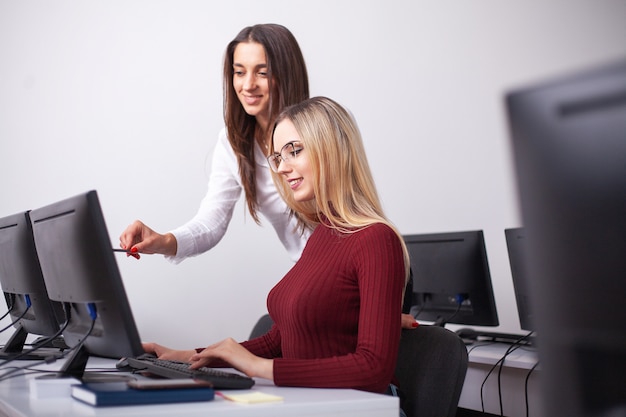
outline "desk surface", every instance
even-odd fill
[[[234,403],[217,396],[214,401],[206,402],[114,407],[92,407],[71,398],[68,393],[52,398],[37,397],[31,391],[30,381],[40,375],[35,374],[23,375],[0,382],[0,416],[38,417],[67,416],[167,416],[239,416],[262,416],[273,417],[301,415],[306,416],[338,416],[397,417],[399,413],[398,399],[390,396],[345,389],[324,389],[276,387],[269,380],[257,379],[254,387],[244,392],[257,391],[283,397],[283,402],[258,404],[248,404]],[[114,369],[115,361],[101,358],[91,358],[88,363],[87,371]],[[52,371],[58,369],[61,364],[37,366],[37,369]],[[19,361],[18,366],[27,365],[26,361]],[[228,391],[232,393],[243,391]]]
[[[478,342],[467,346],[468,352],[469,362],[474,364],[495,365],[504,356],[506,352],[512,345],[504,343],[492,342]],[[537,363],[538,359],[536,348],[532,346],[521,345],[514,348],[506,357],[504,363],[506,367],[513,368],[525,369],[529,370]]]

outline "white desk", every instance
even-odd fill
[[[502,343],[484,342],[479,342],[468,346],[469,358],[468,370],[459,402],[459,407],[472,410],[483,411],[483,403],[485,412],[500,415],[500,391],[502,395],[502,404],[503,414],[508,417],[526,417],[526,389],[525,384],[527,375],[538,360],[536,350],[531,347],[521,347],[509,354],[505,359],[500,377],[500,390],[498,386],[498,366],[491,373],[484,384],[481,403],[481,385],[494,365],[502,358],[510,345]],[[539,381],[540,372],[538,368],[534,368],[528,380],[528,409],[530,417],[542,417],[541,395]]]
[[[0,382],[0,416],[32,417],[73,416],[113,416],[117,417],[132,416],[173,416],[182,417],[191,416],[195,417],[218,416],[240,417],[249,416],[260,417],[303,416],[346,417],[355,415],[369,417],[399,417],[399,403],[397,398],[385,395],[369,393],[355,390],[337,389],[287,388],[277,387],[267,380],[257,380],[252,390],[283,397],[284,401],[279,403],[249,404],[234,403],[217,396],[214,401],[182,404],[164,404],[144,406],[106,407],[92,407],[73,399],[68,395],[52,399],[31,398],[29,381],[38,375],[23,375]],[[101,358],[91,358],[88,363],[88,369],[114,368],[115,361]],[[54,370],[60,368],[60,364],[39,366],[38,369]],[[19,365],[27,363],[21,360]]]

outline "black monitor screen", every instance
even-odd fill
[[[96,191],[92,191],[31,211],[31,217],[35,242],[50,299],[71,304],[71,316],[64,335],[67,346],[81,346],[68,361],[62,372],[82,378],[87,355],[115,358],[140,355],[143,350],[117,264]]]
[[[439,325],[448,323],[489,326],[499,325],[483,234],[482,230],[459,232],[411,235],[404,235],[410,258],[413,277],[414,306],[410,310],[417,319],[432,321]]]
[[[12,323],[16,329],[9,340],[0,351],[0,357],[5,358],[17,357],[25,359],[33,359],[40,356],[46,356],[50,353],[41,349],[37,352],[28,353],[23,349],[28,335],[53,336],[60,330],[59,324],[65,320],[62,305],[49,300],[43,276],[41,271],[33,238],[31,225],[28,212],[23,212],[0,219],[0,282],[9,311]]]
[[[546,415],[587,416],[626,415],[626,280],[626,61],[586,69],[509,92],[505,98],[516,167],[522,218],[528,241],[528,265],[532,303],[535,313]]]
[[[505,236],[514,290],[521,329],[529,331],[535,330],[533,323],[533,317],[530,297],[529,280],[525,258],[526,244],[525,232],[524,228],[511,228],[505,230]]]

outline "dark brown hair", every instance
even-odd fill
[[[274,120],[283,108],[301,102],[309,97],[308,75],[304,59],[299,46],[293,34],[286,27],[276,24],[260,24],[244,28],[227,46],[224,61],[224,119],[229,141],[237,157],[239,172],[244,190],[247,206],[255,222],[260,223],[257,212],[258,208],[255,169],[254,144],[257,125],[256,118],[247,114],[241,104],[233,87],[233,59],[235,49],[240,42],[255,42],[263,46],[267,61],[267,71],[270,84],[269,117],[268,126],[272,126]]]

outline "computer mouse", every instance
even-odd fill
[[[477,340],[478,336],[478,332],[471,328],[461,328],[456,331],[457,335],[463,339],[468,340]]]

